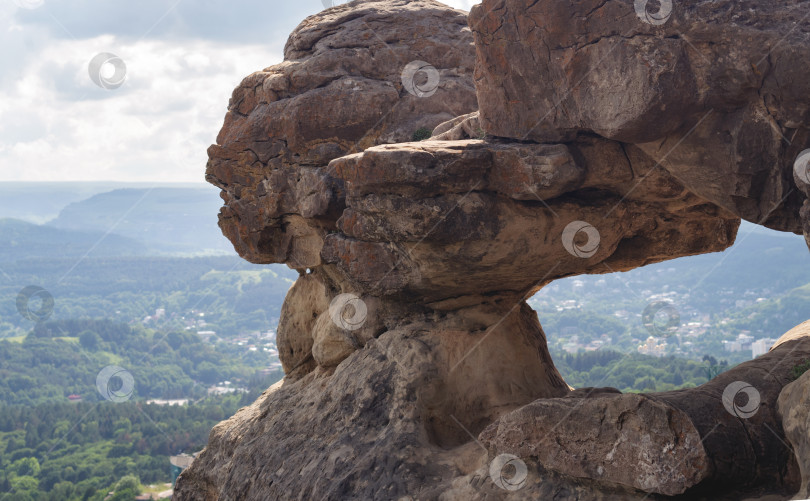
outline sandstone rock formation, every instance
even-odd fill
[[[634,2],[616,0],[487,0],[471,9],[470,23],[477,40],[476,81],[483,129],[495,136],[542,142],[570,141],[585,133],[637,145],[694,193],[752,222],[783,231],[802,232],[799,210],[807,195],[799,192],[793,179],[794,161],[810,140],[810,84],[799,64],[810,56],[810,34],[807,29],[807,2],[791,0],[745,0]]]
[[[786,437],[794,449],[801,475],[801,486],[794,499],[805,499],[810,498],[810,370],[799,377],[796,381],[789,384],[783,389],[778,398],[778,411],[782,418],[782,422]],[[810,320],[795,328],[786,334],[783,338],[801,338],[810,335]],[[802,366],[806,366],[807,360]]]
[[[290,262],[299,269],[320,265],[319,248],[324,235],[333,229],[342,209],[343,185],[324,171],[330,160],[377,144],[409,141],[419,128],[433,129],[438,124],[478,108],[472,80],[474,49],[465,14],[432,1],[390,0],[339,6],[308,18],[297,27],[284,48],[285,62],[247,76],[233,94],[222,130],[210,151],[206,179],[221,188],[225,205],[220,215],[221,226],[242,257],[259,263]],[[428,65],[410,75],[403,85],[405,69],[421,61]]]
[[[505,415],[488,427],[479,437],[490,450],[514,454],[522,458],[534,458],[546,468],[577,477],[598,479],[634,487],[642,491],[673,495],[689,492],[693,497],[706,492],[726,493],[736,486],[745,485],[746,489],[782,484],[789,493],[798,479],[796,458],[805,457],[785,445],[782,426],[784,410],[777,410],[777,401],[786,400],[793,367],[805,361],[810,353],[809,321],[799,337],[792,331],[784,335],[768,354],[727,371],[699,388],[641,395],[582,392],[562,398],[541,399]],[[790,403],[780,404],[780,409],[791,407],[799,421],[809,416],[794,396]],[[806,431],[805,423],[795,422],[794,439],[804,443],[798,434]],[[805,386],[793,391],[808,391]]]
[[[665,499],[737,499],[753,494],[791,495],[799,488],[800,468],[786,441],[776,401],[794,365],[810,355],[810,338],[791,335],[769,354],[733,370],[697,389],[647,395],[623,395],[611,389],[570,389],[553,365],[538,318],[525,300],[552,280],[577,274],[622,271],[677,257],[723,250],[733,243],[741,217],[782,230],[801,232],[802,176],[795,180],[794,159],[807,141],[803,84],[789,85],[792,52],[810,51],[810,22],[776,44],[779,20],[795,15],[798,1],[751,1],[761,15],[724,2],[719,14],[697,1],[683,2],[671,28],[644,23],[625,1],[486,0],[470,14],[476,45],[462,13],[431,0],[358,0],[309,17],[290,35],[283,63],[247,77],[235,91],[217,145],[210,147],[207,179],[224,190],[220,226],[242,256],[255,263],[286,263],[301,275],[286,297],[278,329],[278,347],[286,378],[212,431],[208,447],[178,480],[177,499]],[[767,65],[748,65],[767,41],[773,50]],[[434,130],[431,140],[411,141],[419,129]],[[719,54],[722,64],[709,65],[700,60]],[[736,401],[738,392],[751,396],[759,400]],[[793,138],[788,145],[774,129]]]

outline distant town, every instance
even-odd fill
[[[530,299],[529,303],[537,312],[552,351],[574,353],[609,349],[660,357],[672,355],[696,359],[709,355],[737,363],[764,355],[778,339],[739,328],[739,319],[747,311],[767,301],[771,291],[767,289],[738,291],[726,288],[707,298],[698,291],[667,290],[654,293],[647,283],[639,284],[625,281],[615,274],[606,278],[595,276],[573,278],[551,284]],[[646,309],[660,304],[661,311],[645,320]],[[658,272],[673,273],[674,268]]]

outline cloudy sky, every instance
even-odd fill
[[[0,181],[81,181],[96,180],[158,182],[202,182],[207,146],[215,140],[232,89],[248,74],[281,61],[286,37],[302,19],[323,9],[325,0],[140,0],[136,2],[101,0],[0,0],[0,152]],[[88,67],[96,55],[104,52],[117,56],[126,66],[126,79],[118,88],[104,89],[92,81]],[[108,87],[116,87],[114,65],[106,64],[101,71]],[[468,10],[475,0],[445,0],[448,5]]]

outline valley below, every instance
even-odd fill
[[[210,252],[229,245],[206,213],[204,227],[186,227],[187,216],[174,215],[182,209],[132,211],[134,189],[139,200],[148,188],[117,188],[88,197],[103,200],[108,220],[127,213],[126,222],[108,233],[78,212],[97,203],[70,202],[58,215],[59,225],[46,221],[45,204],[33,204],[28,212],[15,211],[12,197],[0,201],[0,225],[5,229],[0,254],[0,447],[3,474],[0,478],[0,499],[103,499],[111,490],[123,492],[132,478],[143,492],[172,482],[169,456],[200,451],[212,426],[251,401],[283,376],[275,336],[283,299],[299,274],[283,265],[252,265],[229,251]],[[766,343],[801,320],[801,312],[810,311],[810,266],[801,238],[743,225],[736,244],[723,253],[683,258],[626,272],[573,277],[556,281],[528,300],[542,318],[550,350],[564,379],[574,387],[609,386],[626,392],[663,391],[696,386],[752,357],[751,345],[763,339]],[[123,368],[133,377],[134,389],[120,402],[109,400],[97,388],[96,377],[103,368],[111,365]],[[46,318],[26,318],[17,309],[17,297],[24,288],[31,285],[43,288],[54,300]],[[215,191],[168,186],[158,187],[165,199],[200,207],[219,204]],[[92,193],[92,186],[56,185],[40,191],[28,186],[27,197],[68,201],[70,192]],[[179,236],[183,249],[157,251],[151,243],[165,237],[131,229],[156,227],[159,223]],[[667,317],[645,326],[645,307],[664,300],[675,309],[680,321],[673,327]],[[193,251],[198,234],[202,235],[197,256]],[[38,312],[40,308],[32,296],[30,309]],[[738,342],[740,331],[751,337]],[[0,191],[15,189],[0,183]]]

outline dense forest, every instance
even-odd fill
[[[83,319],[39,323],[29,335],[18,341],[0,340],[0,402],[10,405],[23,405],[32,406],[77,395],[84,399],[97,398],[96,379],[101,370],[111,365],[123,367],[131,374],[134,384],[133,398],[200,398],[206,395],[206,387],[228,379],[246,386],[260,369],[268,367],[273,360],[266,354],[257,353],[251,357],[239,357],[231,356],[202,341],[196,334],[184,331],[165,332],[103,320]]]
[[[102,500],[112,490],[121,501],[131,499],[130,491],[140,492],[139,483],[162,483],[170,480],[168,456],[182,452],[196,452],[204,446],[211,427],[257,397],[259,393],[281,377],[281,371],[260,373],[274,358],[258,352],[251,357],[235,356],[202,341],[197,334],[186,331],[163,331],[113,322],[107,319],[72,319],[39,323],[22,339],[0,340],[0,491],[0,499],[17,500],[63,499]],[[122,388],[123,376],[113,376],[99,389],[99,376],[104,368],[113,365],[125,369],[132,379],[133,389],[121,398],[111,398],[101,390],[113,392]],[[248,391],[208,397],[207,387],[227,379]],[[189,399],[188,405],[164,406],[146,403],[148,398]]]
[[[691,360],[677,357],[666,357],[660,358],[638,354],[625,354],[610,350],[600,350],[591,352],[553,354],[555,364],[568,384],[575,387],[613,387],[625,392],[640,392],[663,391],[699,386],[718,374],[730,368],[729,364],[725,361],[709,356],[700,361]]]
[[[138,484],[170,482],[170,467],[167,456],[181,452],[194,453],[202,448],[213,425],[232,414],[256,394],[219,396],[185,406],[168,406],[148,405],[141,402],[54,403],[40,404],[32,407],[14,406],[0,406],[0,501],[66,500],[104,500],[109,492],[115,491],[118,501],[129,501],[142,490]],[[127,488],[127,482],[138,487]]]

